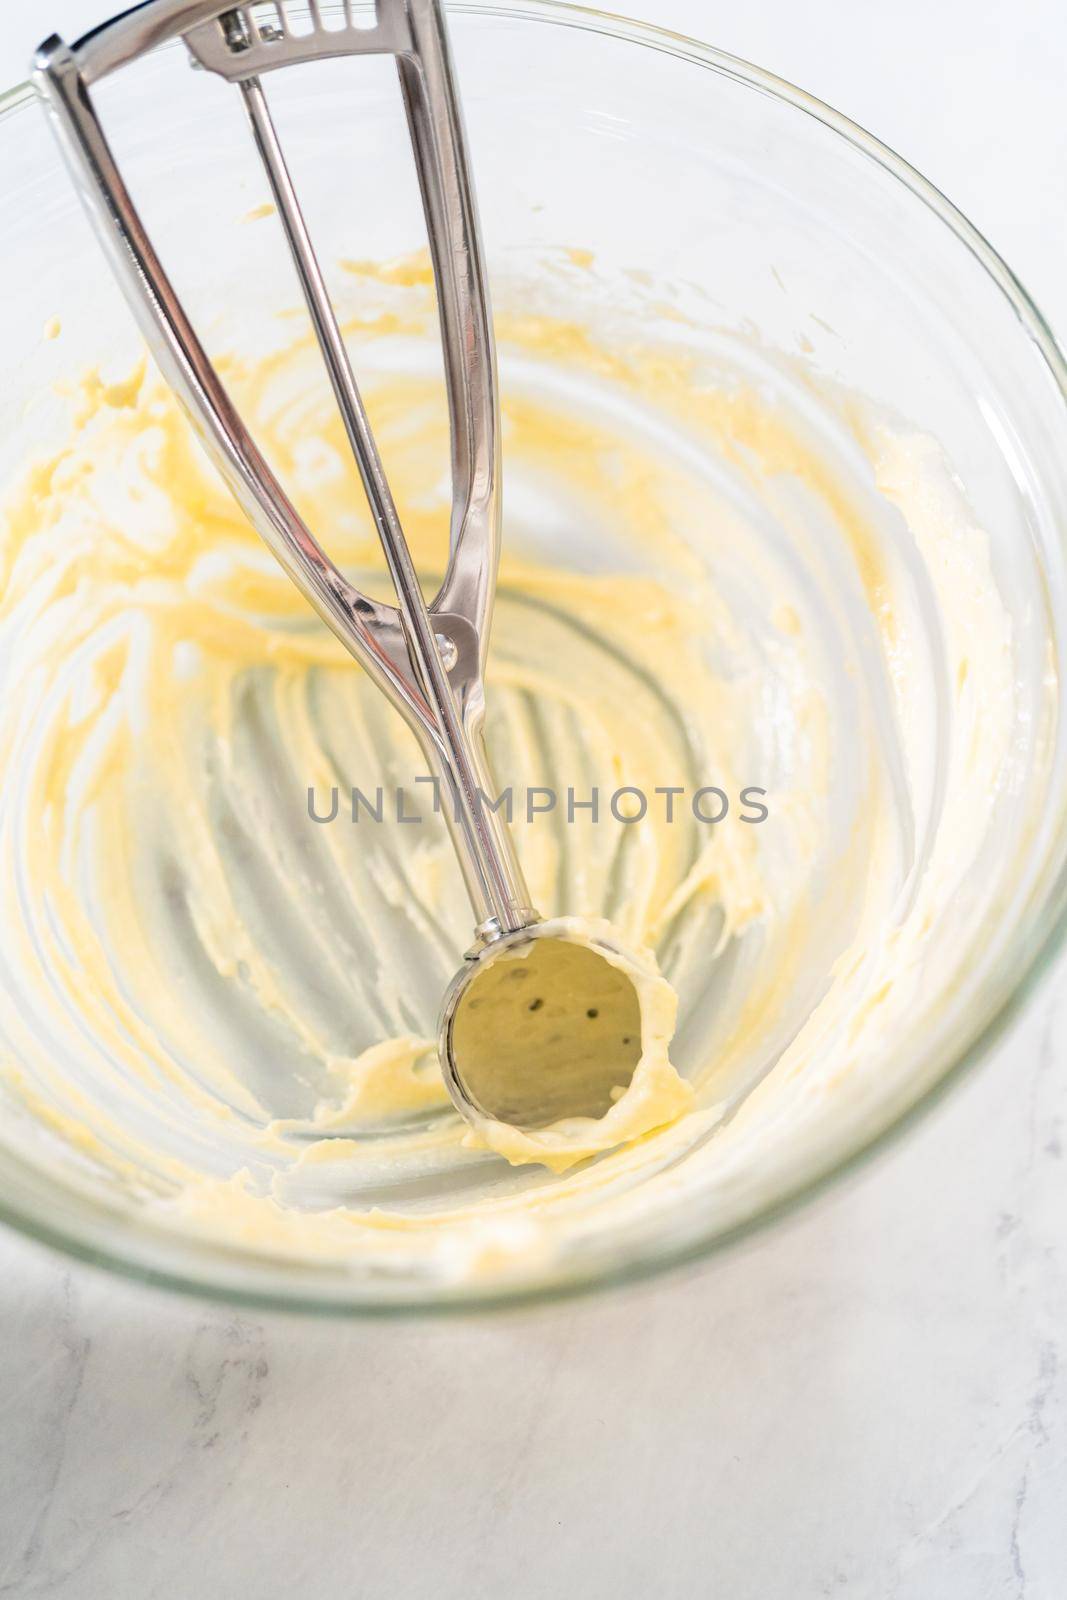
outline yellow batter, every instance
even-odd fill
[[[728,1184],[845,1078],[863,1084],[939,958],[930,929],[979,847],[987,817],[973,800],[1005,770],[1013,721],[1011,630],[988,569],[986,545],[936,444],[849,396],[814,388],[802,367],[735,344],[642,348],[545,315],[509,314],[497,318],[504,377],[505,538],[488,689],[492,765],[516,790],[516,837],[535,903],[546,913],[608,918],[633,949],[651,948],[678,998],[677,1040],[600,1137],[467,1130],[447,1101],[431,1042],[439,998],[470,938],[469,912],[442,822],[430,812],[415,740],[280,572],[218,482],[152,368],[80,384],[69,446],[34,469],[9,500],[4,529],[0,640],[20,692],[0,709],[3,987],[0,996],[6,1138],[61,1177],[170,1227],[261,1250],[458,1277],[499,1274],[685,1207],[712,1173]],[[419,354],[435,338],[425,264],[382,271],[352,262],[353,305],[372,308],[347,326],[409,542],[430,593],[446,559],[448,428],[437,386]],[[390,596],[360,490],[308,339],[250,371],[231,361],[227,378],[310,526],[365,589]],[[524,818],[522,795],[538,785],[602,806]],[[626,787],[650,797],[639,821],[614,816],[607,797]],[[713,785],[730,803],[720,822],[698,818],[689,797]],[[370,795],[386,792],[384,820],[352,819],[351,789]],[[765,791],[766,820],[754,822],[739,799],[750,785]],[[423,820],[405,823],[390,808],[398,785]],[[934,754],[948,718],[952,755],[943,771]],[[936,728],[930,684],[946,685]]]

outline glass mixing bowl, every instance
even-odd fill
[[[989,535],[989,570],[1010,619],[1015,729],[1010,760],[995,793],[976,793],[973,866],[939,914],[937,980],[918,975],[908,1016],[892,1021],[881,1071],[761,1137],[757,1109],[748,1160],[715,1164],[646,1211],[638,1203],[547,1256],[535,1250],[471,1277],[282,1253],[163,1225],[123,1182],[82,1162],[75,1143],[52,1139],[49,1097],[20,1078],[16,1035],[27,1007],[17,969],[1,971],[5,1104],[0,1136],[0,1215],[29,1235],[133,1277],[242,1302],[341,1314],[468,1306],[605,1286],[709,1253],[776,1217],[904,1126],[992,1042],[1058,944],[1065,911],[1064,744],[1059,708],[1067,611],[1063,530],[1067,523],[1067,373],[1051,334],[1011,273],[959,212],[892,152],[832,110],[766,73],[685,38],[548,0],[449,6],[495,297],[514,317],[518,284],[532,314],[549,305],[584,326],[634,326],[681,349],[734,340],[771,366],[786,351],[811,381],[852,389],[940,441],[975,521]],[[262,193],[230,90],[181,70],[180,52],[170,48],[100,87],[99,103],[161,252],[214,347],[259,356],[295,297],[282,249],[241,224]],[[70,432],[70,381],[85,368],[121,376],[138,360],[139,340],[81,212],[29,87],[0,101],[5,207],[0,483],[5,493],[30,464],[64,447]],[[277,87],[281,127],[324,260],[397,260],[423,244],[412,170],[391,68],[375,61],[353,87],[344,62]],[[0,846],[9,906],[17,907],[22,865],[16,829],[5,825]],[[944,703],[933,714],[931,802],[916,834],[935,833]],[[733,1110],[745,1105],[772,1062],[770,1052],[725,1087]],[[0,640],[2,698],[17,709],[22,688]],[[830,931],[813,926],[809,964],[834,964]],[[502,337],[502,390],[521,381],[520,362]],[[721,977],[721,1006],[737,1005],[745,967]],[[91,1037],[52,1067],[79,1078]],[[507,1169],[497,1181],[516,1187],[529,1180]]]

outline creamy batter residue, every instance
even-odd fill
[[[449,1278],[509,1273],[676,1214],[691,1220],[712,1184],[729,1186],[840,1087],[887,1069],[887,1046],[938,969],[937,916],[975,860],[1011,746],[1014,713],[1011,627],[989,570],[986,543],[936,442],[756,345],[679,328],[675,345],[647,345],[633,328],[605,337],[548,313],[514,313],[505,294],[498,318],[504,382],[505,537],[489,677],[489,743],[495,771],[516,787],[516,839],[535,901],[546,913],[608,918],[635,949],[650,948],[679,1000],[673,1083],[660,1115],[584,1143],[469,1132],[448,1102],[431,1044],[440,996],[470,938],[469,911],[440,818],[350,820],[350,790],[410,790],[422,768],[413,738],[280,572],[216,479],[152,368],[81,381],[69,443],[11,494],[5,513],[0,643],[16,693],[0,709],[2,896],[0,1019],[6,1138],[37,1164],[160,1225],[263,1251]],[[427,353],[435,340],[427,269],[351,267],[355,356],[407,534],[430,592],[444,567],[448,526],[447,421]],[[360,489],[308,339],[252,369],[230,360],[227,377],[311,528],[367,590],[389,595]],[[527,786],[603,796],[600,810],[522,820]],[[665,798],[714,785],[731,799],[729,815],[712,825]],[[613,817],[606,797],[628,785],[652,799],[640,821]],[[744,822],[737,799],[747,784],[766,790],[768,819]],[[341,800],[332,823],[311,820],[307,791]]]

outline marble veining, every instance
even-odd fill
[[[874,1600],[1046,1600],[1063,1592],[1067,1552],[1062,1506],[1067,1489],[1067,1248],[1061,1235],[1067,1186],[1061,1127],[1067,1096],[1067,987],[1060,978],[1037,1000],[996,1053],[907,1139],[777,1232],[687,1274],[603,1299],[480,1319],[349,1326],[243,1315],[148,1292],[66,1264],[6,1234],[0,1243],[0,1595],[85,1600],[246,1595],[279,1600],[314,1586],[317,1596],[540,1596],[579,1585],[586,1596],[727,1594],[734,1600],[848,1596]]]

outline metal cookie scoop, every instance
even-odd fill
[[[253,525],[298,587],[408,722],[454,804],[443,807],[475,916],[476,942],[445,997],[441,1023],[442,1068],[450,1093],[463,1114],[539,1128],[566,1116],[603,1116],[628,1085],[641,1052],[641,1007],[632,981],[598,946],[566,937],[534,911],[505,821],[482,801],[493,792],[483,744],[485,663],[500,544],[499,427],[494,343],[478,222],[458,100],[440,0],[378,0],[371,25],[348,4],[325,21],[316,0],[296,32],[288,0],[226,7],[213,0],[147,0],[68,46],[53,35],[36,53],[34,77],[83,200],[157,363],[200,432],[204,445]],[[239,87],[395,587],[396,606],[372,600],[351,585],[312,535],[246,429],[189,321],[135,210],[91,101],[92,86],[150,49],[181,36],[194,62]],[[419,179],[437,289],[451,427],[453,500],[448,570],[433,602],[425,602],[340,330],[269,110],[262,79],[277,68],[331,57],[375,53],[395,56]]]

